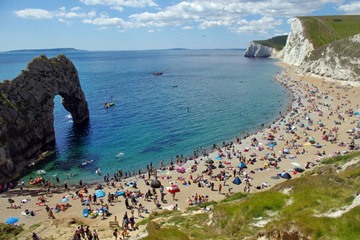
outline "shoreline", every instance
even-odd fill
[[[266,125],[249,136],[241,139],[241,143],[234,142],[219,151],[215,151],[209,154],[209,157],[200,157],[195,160],[189,160],[182,165],[186,170],[184,174],[174,171],[167,170],[159,171],[157,177],[166,188],[174,183],[180,187],[181,192],[176,194],[176,200],[172,200],[170,194],[165,195],[166,203],[161,203],[163,209],[177,204],[180,210],[184,210],[188,205],[187,199],[198,194],[208,195],[208,201],[218,201],[235,192],[242,192],[245,186],[249,185],[249,192],[263,191],[270,188],[278,182],[286,180],[271,178],[281,171],[289,172],[293,178],[302,175],[294,173],[292,163],[296,162],[304,168],[307,161],[317,164],[322,163],[317,154],[319,149],[305,144],[309,135],[313,136],[317,142],[327,144],[320,150],[328,153],[321,155],[326,157],[339,149],[343,151],[348,148],[339,147],[321,139],[321,127],[316,124],[319,120],[323,121],[325,126],[333,126],[334,115],[329,115],[331,110],[323,105],[322,101],[327,100],[340,108],[336,110],[345,118],[341,125],[335,125],[340,129],[338,135],[338,141],[348,142],[348,135],[346,131],[355,124],[346,119],[355,120],[344,113],[346,107],[340,104],[351,99],[351,105],[359,105],[360,98],[351,96],[358,96],[360,91],[354,91],[355,87],[347,87],[354,92],[341,87],[335,89],[332,84],[320,79],[315,80],[305,76],[296,75],[296,67],[288,66],[280,62],[281,70],[275,77],[282,85],[287,87],[292,94],[291,99],[287,108],[289,110],[268,126]],[[48,221],[45,211],[40,206],[23,204],[22,209],[6,209],[1,217],[1,221],[25,209],[24,206],[40,209],[35,217],[29,218],[22,218],[19,223],[25,223],[27,228],[35,222],[40,222],[55,236],[69,238],[80,221],[92,228],[97,227],[101,239],[112,239],[112,230],[109,226],[109,222],[116,216],[120,220],[125,212],[130,210],[119,206],[118,202],[113,203],[116,207],[109,206],[112,214],[106,222],[97,218],[93,219],[83,218],[81,214],[82,207],[77,198],[70,201],[72,206],[64,213],[55,214],[57,219]],[[133,176],[115,183],[115,187],[104,186],[105,190],[110,192],[123,185],[124,189],[130,191],[139,190],[144,193],[150,188],[140,176]],[[225,181],[208,176],[201,172],[206,169],[205,162],[209,158],[214,159],[216,167],[221,161],[225,168],[217,168],[213,170],[213,176],[225,171]],[[205,186],[199,187],[194,183],[183,185],[184,180],[190,181],[200,175],[209,182],[215,183],[215,192]],[[66,192],[52,193],[52,197],[48,197],[48,205],[53,206]],[[308,128],[312,130],[301,128],[296,119],[300,122],[305,121],[307,114],[315,123]],[[275,168],[268,164],[268,156],[280,157],[279,167]],[[148,209],[158,211],[152,200],[149,202],[142,198],[138,200]],[[232,172],[234,168],[240,172],[235,174],[242,179],[244,183],[234,186]],[[275,136],[274,138],[277,143],[272,151],[266,143],[270,133]],[[236,166],[241,161],[245,161],[249,167],[241,172]],[[130,232],[132,240],[138,235],[142,235],[144,228]],[[34,230],[41,236],[49,236],[43,228],[39,227]],[[125,184],[133,180],[137,181],[137,190]],[[313,94],[315,99],[304,97],[312,95],[307,91],[313,88],[319,90]],[[293,128],[287,129],[287,123],[297,127],[298,131],[292,134]],[[3,206],[8,205],[2,193],[0,200]],[[321,109],[324,115],[328,115],[329,119],[318,115],[318,109]],[[72,225],[66,225],[72,218],[79,219]],[[285,148],[290,148],[291,154],[281,154]],[[89,185],[89,193],[93,192],[94,185]],[[219,184],[223,184],[223,190],[218,193]],[[305,154],[297,154],[301,149],[306,150]],[[16,202],[25,196],[14,197]],[[325,98],[328,93],[334,101]],[[256,158],[256,162],[250,163],[246,162]],[[57,230],[55,225],[59,225],[63,230]],[[253,144],[255,137],[260,144]],[[225,157],[215,160],[222,153]],[[195,164],[197,170],[193,172],[191,170]],[[342,92],[346,92],[349,96],[341,95]],[[120,205],[125,205],[122,197]],[[297,113],[292,110],[299,108]],[[298,137],[297,142],[291,142]],[[229,151],[231,158],[227,157]],[[149,178],[154,180],[154,175]],[[284,135],[283,141],[280,135]],[[266,182],[268,186],[262,186]],[[140,221],[140,217],[135,220]],[[262,187],[257,189],[258,185]]]

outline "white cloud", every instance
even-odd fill
[[[22,18],[31,19],[49,19],[53,18],[52,14],[48,11],[43,9],[25,9],[23,10],[15,11],[15,15]]]
[[[100,26],[114,26],[118,28],[125,28],[127,24],[126,23],[123,19],[115,17],[113,18],[104,17],[106,18],[97,17],[99,18],[89,19],[85,19],[81,22],[88,24],[92,24]]]
[[[78,7],[73,7],[72,6],[71,11],[77,11],[81,10],[81,8],[77,6]]]
[[[183,30],[191,30],[195,28],[191,26],[190,26],[185,26],[184,25]]]
[[[75,10],[66,11],[66,7],[62,7],[57,10],[53,11],[49,11],[44,9],[27,9],[16,11],[14,12],[16,16],[23,18],[30,19],[48,19],[57,18],[61,22],[65,22],[64,18],[70,19],[71,18],[92,18],[96,17],[96,11],[82,12],[77,11],[80,9],[76,8],[75,9]]]
[[[251,20],[249,21],[244,19],[237,22],[237,24],[231,27],[231,30],[235,32],[242,33],[253,34],[253,33],[257,34],[264,35],[268,34],[269,30],[273,30],[274,29],[282,24],[282,20],[281,19],[277,19],[270,17],[263,17],[263,18],[256,20]]]
[[[193,28],[206,29],[217,27],[221,27],[237,33],[249,33],[266,34],[277,29],[281,25],[286,24],[288,19],[297,16],[309,15],[314,12],[332,4],[334,8],[347,13],[359,12],[360,7],[358,1],[343,5],[344,0],[308,0],[304,1],[294,0],[197,0],[165,1],[161,6],[157,5],[155,0],[79,0],[85,4],[84,8],[74,7],[68,10],[64,7],[54,11],[49,11],[42,9],[26,9],[15,12],[17,16],[25,18],[43,19],[58,18],[65,20],[80,18],[83,23],[124,29],[139,28],[145,28],[157,31],[161,28],[168,27],[173,27],[185,30],[195,29]],[[105,12],[98,14],[94,11],[87,12],[83,10],[89,6],[104,6],[117,12],[111,11],[111,15]],[[131,10],[131,15],[124,10],[130,7],[135,8]],[[142,8],[147,7],[145,12],[137,8]]]
[[[79,0],[82,2],[87,5],[102,5],[109,6],[114,9],[119,10],[117,9],[121,9],[124,7],[144,7],[148,6],[152,7],[159,6],[152,0]]]
[[[345,12],[347,14],[360,14],[360,2],[356,1],[357,2],[350,2],[349,4],[345,4],[338,7],[339,10]]]

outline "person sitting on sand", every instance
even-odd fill
[[[193,202],[191,198],[189,196],[187,200],[188,204],[189,205],[191,205],[189,206],[193,205]]]
[[[9,209],[19,209],[22,207],[20,205],[12,204],[11,202],[10,207],[7,208]]]

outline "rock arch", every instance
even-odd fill
[[[54,121],[54,99],[56,95],[60,95],[63,100],[63,107],[72,114],[74,124],[79,125],[88,122],[89,118],[89,114],[88,105],[83,92],[81,88],[77,70],[71,61],[63,55],[52,58],[47,58],[44,54],[33,59],[23,71],[13,80],[6,80],[0,83],[0,182],[15,178],[20,174],[22,169],[43,150],[43,148],[54,142],[55,138]]]

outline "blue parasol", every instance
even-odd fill
[[[97,198],[101,198],[105,196],[106,195],[104,191],[100,189],[96,191],[95,194]]]
[[[14,223],[18,222],[19,218],[15,217],[11,217],[7,219],[6,222],[8,224],[16,224]]]
[[[238,166],[238,168],[247,168],[246,164],[244,162],[240,162]]]

